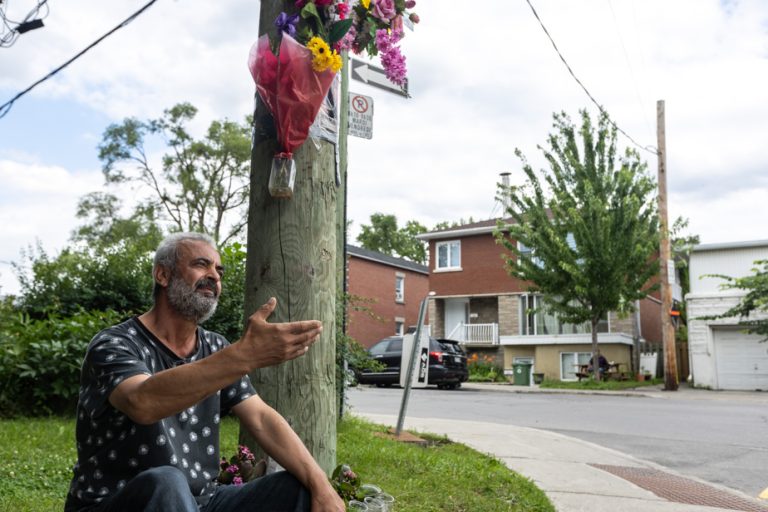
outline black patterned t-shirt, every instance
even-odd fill
[[[89,344],[82,368],[76,427],[78,457],[65,509],[73,511],[98,503],[115,493],[140,472],[155,467],[167,465],[178,467],[186,477],[193,494],[203,503],[214,490],[219,467],[219,434],[220,418],[228,413],[231,408],[256,393],[247,375],[195,405],[151,425],[137,424],[110,404],[109,395],[121,381],[138,374],[150,375],[207,357],[229,344],[221,335],[197,327],[197,351],[190,358],[180,358],[155,337],[136,317],[125,322],[101,331]]]

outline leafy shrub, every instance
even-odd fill
[[[51,312],[66,316],[73,315],[82,310],[97,311],[113,310],[140,313],[150,307],[153,281],[152,274],[152,252],[146,248],[146,241],[129,243],[123,242],[111,247],[98,249],[74,246],[66,248],[53,258],[40,247],[27,251],[25,264],[15,266],[21,285],[20,308],[34,318],[44,318]]]
[[[40,415],[74,412],[78,394],[81,363],[88,343],[97,332],[106,327],[120,322],[123,318],[119,313],[110,310],[103,312],[89,312],[81,311],[66,318],[53,314],[42,320],[32,319],[29,315],[15,311],[10,303],[0,305],[0,399],[0,415],[6,416],[27,415]]]
[[[503,373],[503,369],[496,364],[493,358],[487,355],[480,356],[476,351],[467,358],[467,365],[469,372],[469,380],[472,382],[502,382],[507,380]]]

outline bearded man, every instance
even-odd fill
[[[243,337],[231,345],[224,337],[198,326],[214,313],[221,290],[221,280],[224,270],[211,237],[197,233],[177,233],[166,238],[157,249],[154,261],[154,305],[148,312],[97,333],[88,347],[82,367],[76,430],[78,458],[64,510],[103,512],[132,511],[159,512],[281,511],[344,512],[344,504],[329,484],[327,477],[286,421],[258,397],[247,375],[254,369],[277,364],[304,355],[323,331],[320,321],[305,321],[277,324],[266,322],[277,305],[273,297],[249,318]],[[221,417],[232,412],[271,458],[287,470],[273,473],[239,486],[215,484],[219,469],[219,429]]]

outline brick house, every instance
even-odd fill
[[[527,310],[538,305],[540,297],[528,292],[526,283],[509,276],[504,268],[503,247],[497,244],[493,235],[498,220],[494,219],[421,234],[418,238],[429,243],[429,268],[430,290],[436,293],[429,303],[429,317],[433,336],[460,340],[469,352],[476,351],[493,357],[509,374],[514,363],[533,363],[533,371],[551,379],[574,380],[579,364],[585,364],[591,358],[591,335],[589,326],[564,324],[553,315],[541,313],[532,314]],[[633,319],[610,313],[598,328],[598,341],[602,354],[610,361],[623,364],[628,371],[631,367],[633,344]],[[642,301],[639,309],[641,341],[661,342],[660,301],[657,294]]]
[[[407,331],[408,327],[417,323],[419,307],[429,290],[429,272],[426,266],[403,259],[390,256],[374,251],[347,245],[348,273],[348,291],[350,295],[372,300],[371,304],[365,304],[376,317],[364,311],[348,310],[348,334],[367,348],[384,338],[398,334],[402,335]]]

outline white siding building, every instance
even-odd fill
[[[709,275],[718,274],[734,277],[742,277],[752,274],[755,261],[768,259],[768,240],[761,241],[699,245],[693,249],[690,260],[690,292],[686,297],[688,317],[690,366],[694,385],[714,389],[743,390],[768,390],[768,342],[760,342],[761,336],[747,334],[737,326],[739,318],[731,318],[701,321],[701,317],[721,314],[739,302],[746,292],[738,289],[723,290],[719,287],[726,281]],[[767,314],[751,316],[749,319],[768,318]]]

